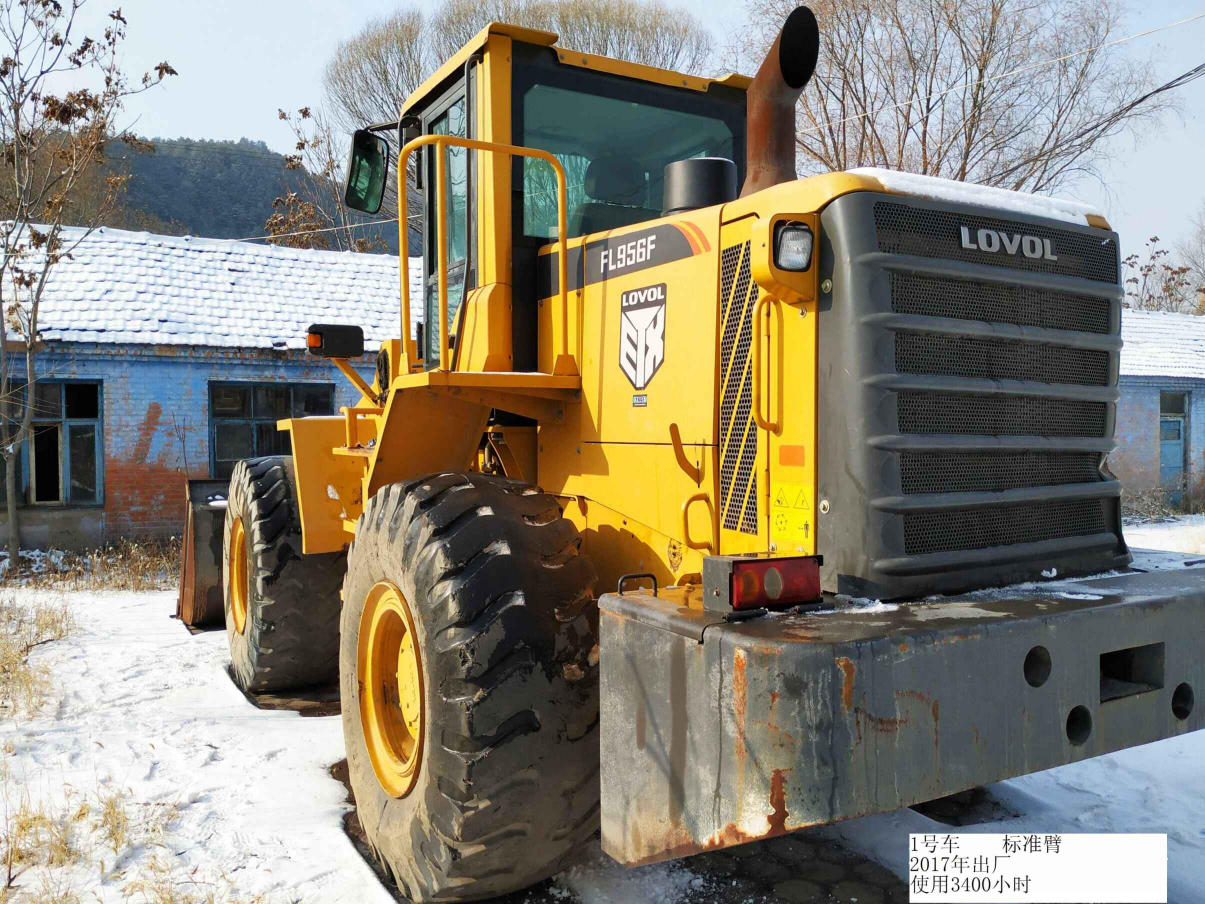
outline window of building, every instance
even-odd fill
[[[60,382],[38,381],[33,388],[31,431],[20,452],[20,484],[23,502],[34,504],[96,505],[103,502],[103,447],[101,413],[101,384],[97,382]],[[15,386],[3,412],[6,424],[20,424],[26,386]],[[4,498],[3,475],[0,471],[0,501]]]
[[[212,382],[210,386],[210,430],[211,474],[216,478],[230,477],[236,461],[262,456],[291,454],[290,433],[277,430],[277,420],[314,415],[329,415],[333,413],[334,388],[332,384],[261,384]]]
[[[1185,416],[1186,412],[1186,394],[1173,392],[1160,392],[1160,411],[1161,415]]]

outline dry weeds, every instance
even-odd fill
[[[17,570],[6,569],[0,577],[0,585],[69,590],[151,591],[175,588],[181,553],[180,541],[177,537],[164,540],[124,540],[117,544],[86,553],[57,552],[24,554]]]
[[[3,860],[4,884],[0,891],[0,904],[10,901],[53,902],[70,902],[79,900],[61,870],[81,863],[85,858],[85,849],[91,846],[88,837],[91,826],[88,820],[89,809],[67,788],[59,806],[51,807],[43,801],[35,801],[29,794],[27,782],[21,781],[19,795],[14,795],[12,769],[5,763],[0,766],[0,793],[3,809],[3,824],[0,828],[0,856]],[[31,868],[46,867],[38,873],[33,889],[21,879]]]
[[[139,852],[155,848],[166,849],[170,831],[182,813],[176,801],[136,802],[128,789],[102,786],[88,799],[67,787],[56,806],[30,798],[28,777],[16,785],[21,790],[14,792],[14,776],[7,764],[0,765],[0,802],[3,806],[3,824],[0,828],[0,869],[4,870],[0,891],[0,904],[75,904],[85,899],[81,895],[98,884],[117,883],[124,900],[154,904],[230,904],[237,900],[224,873],[209,881],[195,869],[186,874],[155,853],[147,862],[137,862]]]
[[[75,629],[74,617],[67,601],[62,596],[46,601],[36,601],[31,604],[18,603],[13,595],[0,597],[0,715],[18,719],[32,717],[45,704],[51,689],[49,668],[42,664],[30,664],[30,653],[38,646],[65,638]]]

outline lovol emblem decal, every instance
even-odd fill
[[[666,302],[666,283],[650,286],[621,293],[620,367],[636,390],[643,390],[650,382],[665,358]]]

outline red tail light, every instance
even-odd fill
[[[731,577],[731,604],[733,611],[810,602],[821,599],[819,563],[815,557],[798,557],[796,558],[752,559],[734,562]]]

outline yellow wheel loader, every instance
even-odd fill
[[[817,61],[818,23],[805,7],[789,16],[756,77],[698,78],[559,48],[554,34],[501,24],[489,25],[410,96],[397,119],[355,133],[345,188],[349,208],[377,213],[392,166],[398,174],[401,254],[399,336],[381,344],[371,385],[347,363],[365,352],[352,296],[344,324],[314,324],[306,342],[354,382],[362,398],[338,416],[285,420],[293,457],[247,461],[234,470],[226,517],[223,585],[236,681],[253,692],[339,679],[351,784],[367,839],[405,894],[418,901],[473,900],[515,890],[562,869],[601,827],[602,848],[622,864],[645,864],[894,808],[1205,727],[1194,693],[1205,685],[1205,576],[1193,563],[1132,555],[1121,535],[1118,482],[1106,467],[1116,415],[1121,299],[1118,238],[1102,217],[1071,204],[885,172],[838,172],[796,180],[794,106]],[[413,216],[422,224],[423,294],[410,297],[408,228]],[[406,203],[410,164],[423,208]],[[412,307],[422,307],[422,330],[411,335]]]

